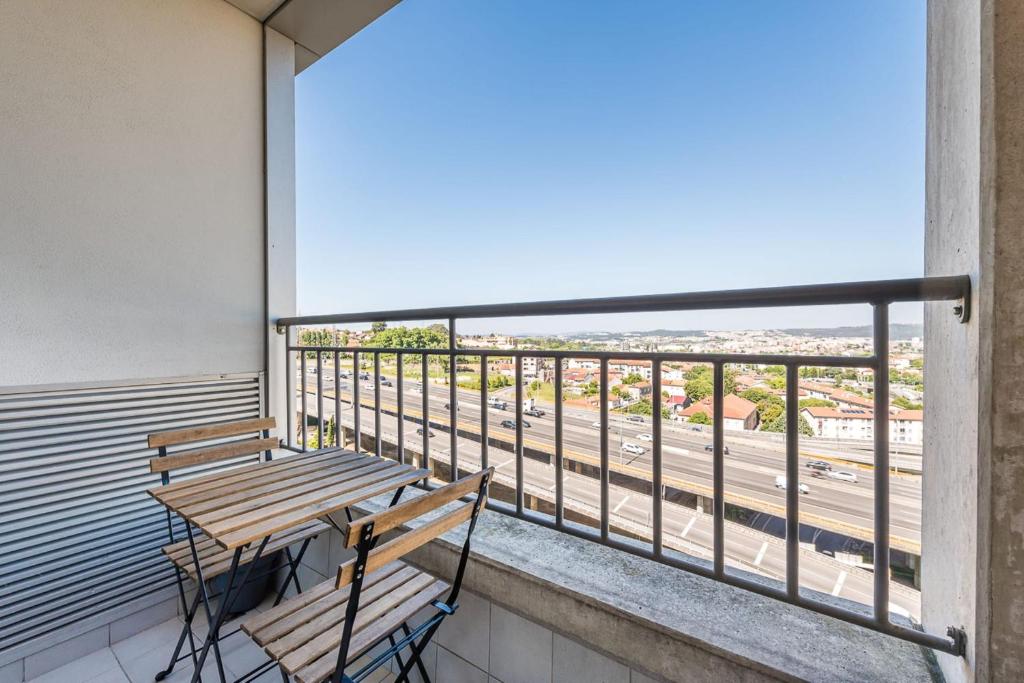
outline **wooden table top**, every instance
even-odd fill
[[[360,501],[410,485],[427,477],[429,471],[387,459],[337,448],[329,448],[239,467],[157,487],[147,491],[158,501],[201,530],[209,538],[225,549],[233,549],[350,506]]]

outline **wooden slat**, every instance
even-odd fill
[[[276,425],[275,418],[271,417],[256,418],[225,423],[153,433],[148,436],[148,444],[150,448],[178,445],[193,442],[257,432],[267,429],[274,429]]]
[[[346,600],[348,593],[335,590],[334,580],[327,580],[263,612],[250,616],[240,626],[242,630],[253,638],[258,644],[263,645],[275,640],[312,619],[307,614],[298,614],[311,606],[313,611],[308,614],[318,614],[332,606]],[[400,562],[395,562],[366,577],[364,581],[364,587],[368,587],[408,565]]]
[[[471,518],[473,509],[472,504],[463,504],[458,508],[394,539],[371,551],[367,560],[366,572],[371,572],[384,565],[401,557]],[[355,568],[355,558],[339,566],[336,587],[341,588],[351,583]]]
[[[263,511],[262,519],[254,514],[252,523],[227,533],[223,533],[213,527],[214,533],[204,529],[207,534],[215,539],[218,544],[229,549],[259,540],[268,535],[311,519],[324,516],[372,497],[393,491],[399,487],[412,485],[430,475],[428,470],[419,469],[406,472],[373,485],[363,487],[345,494],[325,499],[280,513]]]
[[[438,579],[411,596],[403,597],[402,602],[389,611],[380,611],[376,614],[370,615],[360,625],[360,618],[364,616],[363,609],[359,613],[356,620],[357,627],[366,625],[353,635],[346,664],[350,664],[368,650],[378,640],[397,628],[446,591],[449,585]],[[334,670],[337,663],[340,636],[339,634],[330,650],[308,665],[294,673],[297,683],[319,683],[327,678]]]
[[[294,669],[311,661],[321,654],[307,646],[326,634],[336,633],[340,643],[340,633],[348,606],[349,591],[335,590],[329,597],[298,613],[298,623],[289,629],[275,629],[277,637],[273,639],[267,638],[266,652],[279,661],[288,658],[289,665]],[[386,603],[400,593],[400,589],[411,582],[425,585],[434,579],[412,567],[405,565],[392,574],[379,577],[362,591],[359,604],[361,613],[376,601]]]
[[[429,575],[421,573],[398,586],[393,587],[385,594],[359,607],[353,626],[353,634],[357,633],[370,623],[434,583],[435,579]],[[276,655],[273,650],[273,645],[266,647],[268,653],[275,657],[288,673],[293,674],[301,668],[339,647],[342,634],[340,628],[329,628],[320,631],[317,636],[305,642],[295,649],[282,656]]]
[[[212,472],[207,474],[178,481],[149,489],[148,493],[158,500],[167,504],[173,503],[182,497],[227,484],[242,484],[254,478],[268,477],[271,473],[347,455],[353,455],[352,451],[341,451],[335,448],[289,456],[268,462],[256,462],[226,471]]]
[[[297,472],[293,470],[288,476],[264,485],[240,489],[230,486],[206,492],[202,495],[178,503],[175,507],[191,518],[217,513],[225,516],[242,513],[256,506],[273,504],[282,494],[296,496],[317,488],[335,485],[389,466],[384,463],[362,458],[338,463],[332,466],[321,466]]]
[[[258,439],[248,439],[210,447],[190,450],[177,453],[163,457],[158,457],[150,459],[150,470],[155,473],[169,471],[181,468],[245,455],[249,455],[272,449],[277,448],[279,443],[277,438]]]
[[[222,549],[208,538],[197,539],[197,550],[205,579],[211,579],[228,571],[233,558],[234,551]],[[314,521],[273,536],[263,550],[262,557],[268,557],[270,554],[312,537],[329,531],[331,527],[319,521]],[[198,578],[188,541],[183,541],[184,549],[181,542],[162,548],[175,565],[187,572],[192,579]],[[240,565],[244,565],[253,559],[257,548],[254,546],[244,551],[240,559]]]
[[[345,548],[356,544],[363,529],[368,523],[373,522],[373,537],[376,537],[432,510],[443,506],[466,495],[479,490],[482,478],[493,476],[493,468],[488,468],[428,493],[377,513],[363,517],[350,523],[347,528],[344,539]]]
[[[264,495],[204,514],[193,514],[189,506],[178,506],[179,514],[191,520],[199,527],[215,529],[211,536],[234,530],[273,515],[280,514],[309,503],[347,493],[360,487],[381,481],[397,474],[404,467],[392,461],[377,460],[357,469],[345,473],[337,483],[323,486],[314,478],[302,480],[301,485],[298,481],[292,490]]]

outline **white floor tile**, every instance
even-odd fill
[[[80,681],[84,683],[106,673],[114,671],[120,673],[119,663],[110,647],[92,653],[32,679],[29,683],[65,683],[69,681]]]

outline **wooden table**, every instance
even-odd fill
[[[404,488],[426,478],[430,472],[383,458],[336,448],[331,448],[244,466],[173,483],[148,490],[151,496],[186,521],[188,552],[192,557],[194,570],[189,572],[197,581],[209,622],[213,626],[209,630],[193,674],[193,682],[197,681],[211,644],[215,647],[219,629],[234,599],[275,533],[287,540],[287,531],[325,517],[330,523],[329,515],[371,497],[393,492],[393,506]],[[202,565],[210,566],[211,554],[224,554],[220,561],[230,563],[225,592],[215,615],[211,614]],[[235,582],[240,563],[244,565],[243,580]],[[197,537],[192,527],[200,529],[205,538]]]

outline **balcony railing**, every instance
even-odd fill
[[[450,477],[459,472],[458,357],[480,357],[480,467],[489,466],[488,358],[515,358],[514,504],[491,499],[490,508],[833,617],[954,655],[965,655],[964,632],[951,626],[944,637],[891,621],[890,613],[889,326],[889,305],[900,302],[953,301],[952,313],[964,322],[969,315],[970,281],[967,275],[880,281],[643,296],[417,309],[281,318],[277,330],[287,335],[286,358],[289,414],[295,414],[295,355],[301,367],[301,444],[288,444],[305,450],[308,417],[307,354],[311,354],[317,370],[315,395],[318,435],[324,435],[324,357],[333,362],[338,445],[342,444],[340,360],[344,356],[353,358],[352,406],[360,407],[359,357],[373,356],[374,451],[381,456],[385,448],[381,425],[381,356],[396,356],[396,455],[406,461],[404,368],[408,358],[420,358],[423,385],[420,422],[422,426],[421,463],[430,464],[429,360],[433,357],[448,357]],[[873,591],[871,611],[856,611],[800,592],[799,497],[799,370],[805,367],[864,368],[873,371],[873,454],[874,458]],[[465,319],[800,306],[866,304],[873,308],[873,353],[869,357],[736,353],[699,353],[471,348],[458,348],[456,322]],[[725,528],[724,372],[726,364],[771,364],[785,367],[785,477],[786,562],[784,583],[757,581],[726,569]],[[662,364],[677,361],[710,364],[713,370],[712,516],[713,520],[712,561],[705,563],[665,550],[663,510]],[[649,546],[618,539],[611,534],[609,431],[609,361],[634,359],[652,364],[652,541]],[[599,531],[594,531],[565,519],[563,412],[563,359],[596,359],[599,363]],[[554,518],[535,513],[524,506],[523,358],[554,358]],[[447,322],[448,347],[437,349],[305,346],[294,343],[293,329],[298,326],[426,320]],[[361,408],[354,408],[352,428],[357,449],[362,444]]]

